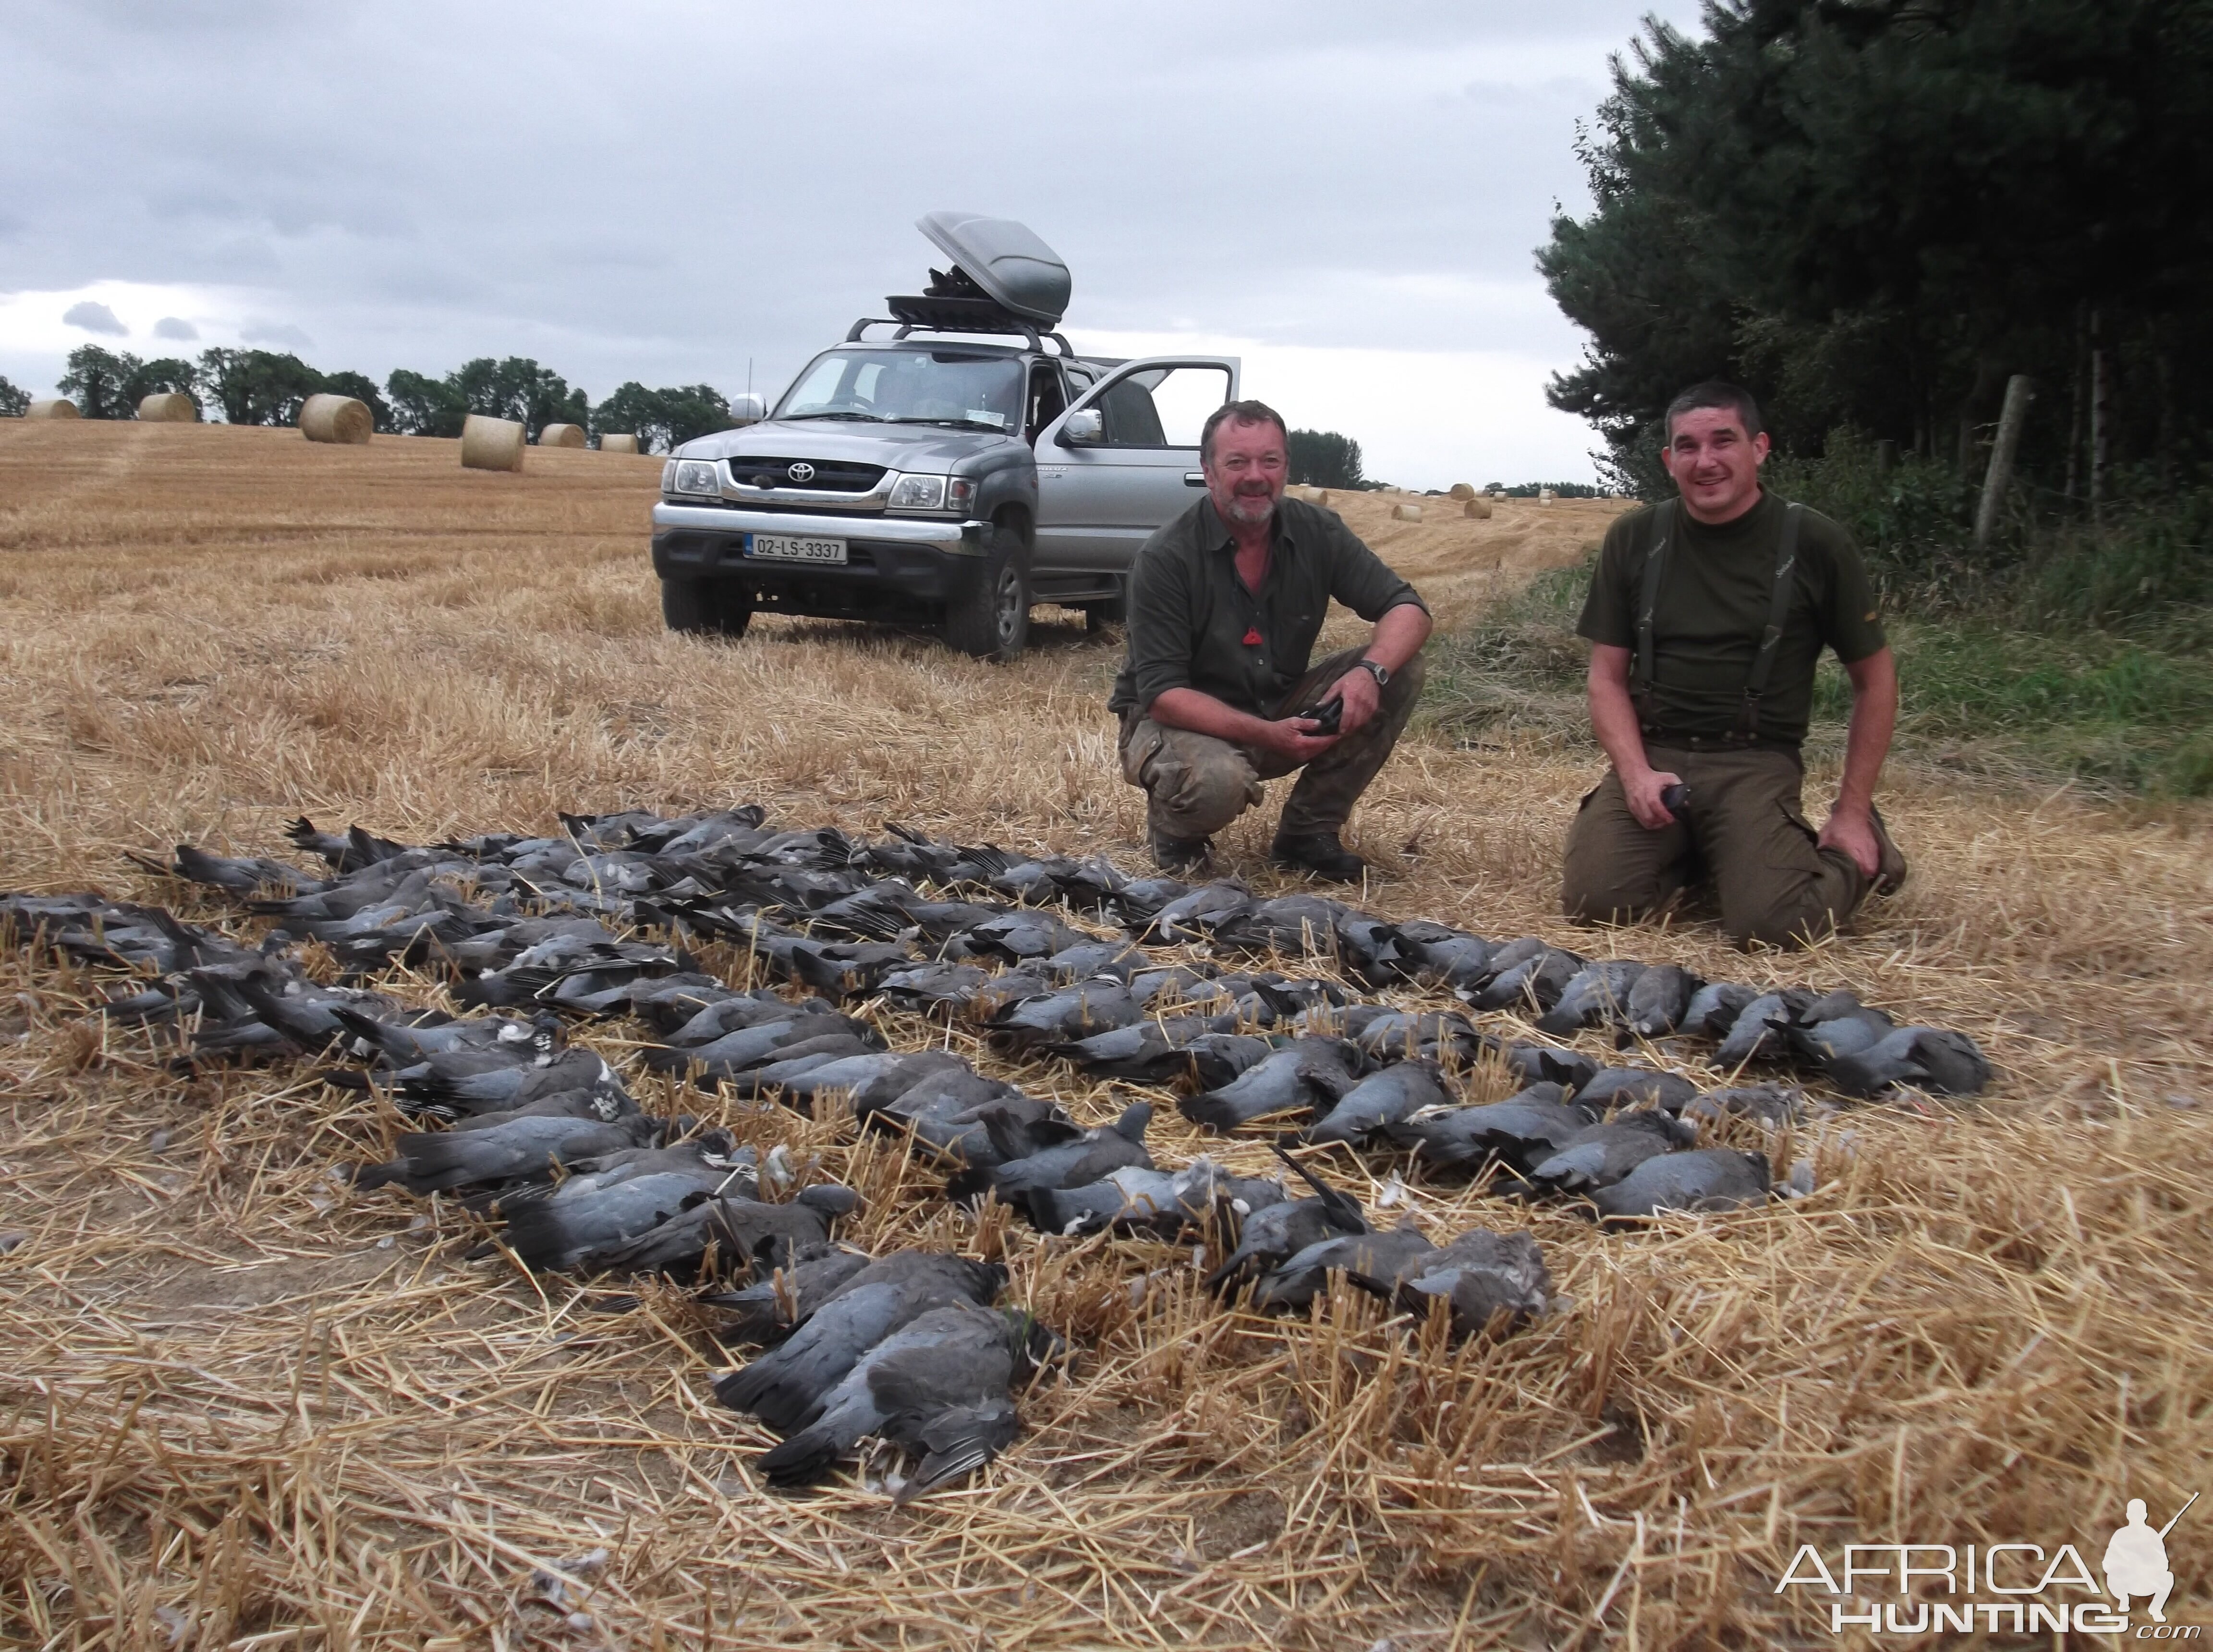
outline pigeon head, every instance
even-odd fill
[[[1131,1104],[1121,1115],[1113,1127],[1116,1132],[1132,1143],[1142,1143],[1155,1110],[1149,1102],[1140,1100]]]
[[[852,1188],[832,1181],[808,1186],[795,1196],[795,1202],[814,1210],[824,1216],[834,1218],[848,1215],[861,1204],[860,1195]]]
[[[1009,1330],[1009,1343],[1017,1360],[1016,1381],[1025,1381],[1038,1373],[1058,1369],[1064,1373],[1072,1369],[1075,1350],[1067,1340],[1039,1321],[1027,1308],[1010,1308],[1002,1311]]]

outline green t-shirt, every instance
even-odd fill
[[[1638,708],[1649,738],[1680,742],[1726,739],[1738,728],[1746,686],[1771,607],[1776,557],[1787,503],[1765,491],[1747,514],[1719,527],[1698,523],[1679,503],[1655,615],[1653,706]],[[1760,740],[1793,745],[1803,740],[1810,717],[1815,666],[1825,644],[1850,665],[1886,647],[1877,599],[1850,535],[1833,521],[1808,509],[1801,513],[1795,577],[1795,590],[1759,716]],[[1655,512],[1650,507],[1618,517],[1606,534],[1577,631],[1594,643],[1630,649],[1637,647],[1635,617]]]

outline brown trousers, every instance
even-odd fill
[[[1262,782],[1283,777],[1296,766],[1285,758],[1192,731],[1163,726],[1131,711],[1123,713],[1119,747],[1125,779],[1148,793],[1148,828],[1156,835],[1188,841],[1211,837],[1264,798]],[[1278,835],[1300,836],[1341,831],[1357,800],[1388,758],[1417,703],[1424,677],[1424,663],[1417,655],[1383,688],[1376,716],[1307,763],[1282,811]],[[1338,651],[1314,665],[1270,715],[1278,719],[1313,705],[1362,658],[1365,647]]]
[[[1655,745],[1647,754],[1654,768],[1679,774],[1690,789],[1685,818],[1656,831],[1646,829],[1631,814],[1619,777],[1613,770],[1582,802],[1568,835],[1564,860],[1564,907],[1568,917],[1593,921],[1636,922],[1661,910],[1687,888],[1709,877],[1720,907],[1723,930],[1738,944],[1798,945],[1825,937],[1850,917],[1872,883],[1847,853],[1821,847],[1800,805],[1804,771],[1797,752],[1783,749],[1696,751]]]

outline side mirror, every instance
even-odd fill
[[[1087,407],[1077,410],[1068,416],[1060,432],[1059,440],[1063,444],[1071,446],[1100,445],[1104,441],[1103,415],[1096,407]]]

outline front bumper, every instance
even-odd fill
[[[942,605],[962,582],[973,579],[994,527],[991,522],[747,510],[663,503],[653,508],[652,558],[655,574],[662,579],[716,579],[742,584],[761,608],[830,617],[900,618]],[[760,560],[745,555],[743,536],[750,532],[844,539],[849,561],[842,566]]]

